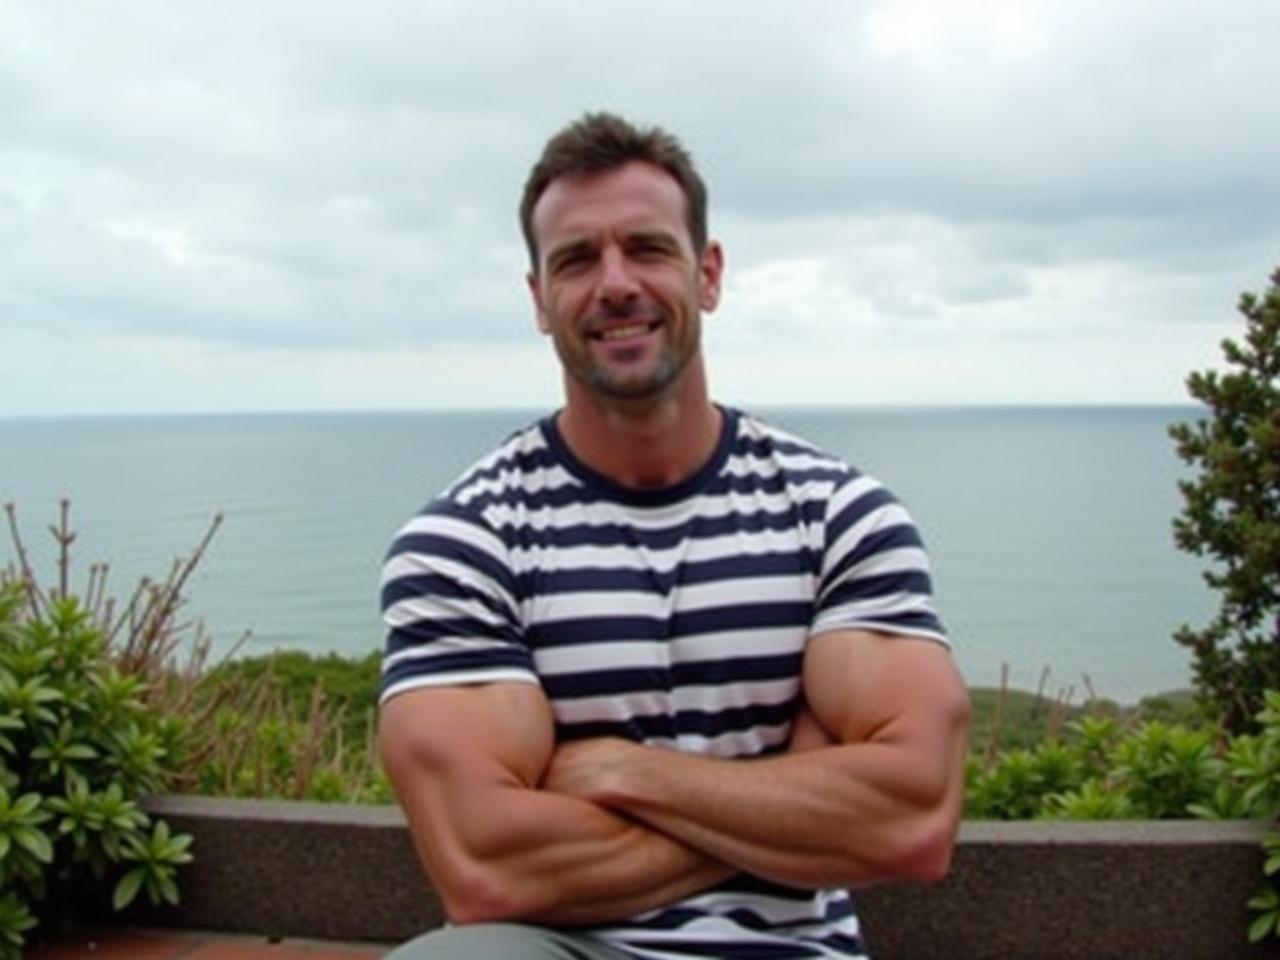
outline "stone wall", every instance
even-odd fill
[[[936,887],[889,885],[858,892],[858,906],[876,960],[1016,960],[1020,958],[1158,960],[1227,960],[1280,955],[1280,950],[1247,947],[1245,901],[1260,879],[1262,824],[1245,822],[965,823],[949,877]],[[152,801],[149,808],[195,838],[196,859],[182,874],[183,901],[178,908],[135,910],[127,920],[148,924],[346,940],[399,941],[442,921],[439,903],[420,871],[399,808],[331,805],[166,796]]]

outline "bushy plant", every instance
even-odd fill
[[[1112,717],[1085,716],[1068,724],[1061,740],[1049,738],[1033,749],[1017,749],[996,755],[989,763],[971,756],[967,770],[966,816],[977,819],[1066,819],[1075,820],[1204,818],[1280,820],[1280,691],[1263,691],[1263,707],[1254,719],[1257,732],[1224,737],[1216,727],[1181,725],[1149,720],[1125,728]],[[1280,939],[1280,832],[1268,834],[1263,842],[1264,870],[1263,882],[1247,904],[1255,915],[1249,929],[1250,940]]]
[[[1031,750],[1020,749],[1000,754],[989,764],[970,762],[965,813],[975,819],[1110,819],[1130,817],[1169,819],[1193,816],[1193,805],[1227,805],[1239,802],[1215,796],[1224,776],[1226,762],[1215,754],[1213,732],[1207,728],[1191,729],[1150,720],[1123,731],[1113,718],[1087,716],[1068,724],[1061,739],[1048,740]]]
[[[1280,822],[1280,691],[1268,690],[1263,694],[1263,707],[1256,717],[1258,733],[1234,738],[1225,755],[1226,788],[1235,794],[1233,801],[1248,816]],[[1261,885],[1247,905],[1257,914],[1250,928],[1250,939],[1256,941],[1269,937],[1280,939],[1280,834],[1270,833],[1264,839],[1264,877]]]
[[[180,738],[178,726],[155,715],[141,702],[142,680],[120,671],[106,654],[104,637],[76,597],[54,595],[41,603],[25,582],[0,583],[0,892],[0,959],[19,958],[26,934],[53,905],[65,904],[84,873],[98,881],[113,881],[112,905],[122,909],[144,889],[153,902],[177,902],[176,867],[191,860],[189,836],[172,834],[166,824],[139,808],[140,797],[164,789]]]
[[[287,682],[281,683],[273,669],[274,657],[228,663],[218,669],[207,693],[219,702],[207,739],[206,759],[185,789],[204,794],[351,803],[386,803],[392,800],[390,785],[379,764],[373,736],[372,709],[355,723],[344,722],[348,704],[342,694],[352,676],[366,673],[364,662],[348,660],[344,671],[333,658],[324,658],[322,670],[311,680],[310,695],[304,703],[293,697],[307,673],[305,655],[288,655],[291,666]],[[373,694],[362,692],[358,702]]]
[[[1178,546],[1212,562],[1203,577],[1221,598],[1218,613],[1210,623],[1198,629],[1185,625],[1174,636],[1192,652],[1195,682],[1200,702],[1209,715],[1233,732],[1246,731],[1262,707],[1265,689],[1280,689],[1280,273],[1277,269],[1263,295],[1243,294],[1238,305],[1246,325],[1242,339],[1221,342],[1229,372],[1192,372],[1186,384],[1191,395],[1208,407],[1208,419],[1174,425],[1170,431],[1180,457],[1198,470],[1198,477],[1179,483],[1186,504],[1173,525]]]

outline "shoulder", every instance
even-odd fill
[[[438,499],[458,507],[480,510],[492,499],[535,490],[544,485],[547,472],[560,469],[558,458],[548,444],[542,421],[537,421],[511,434],[496,448],[472,464],[442,493]]]
[[[736,434],[730,458],[730,469],[740,473],[752,472],[777,474],[790,485],[804,487],[811,495],[830,497],[836,490],[858,480],[879,485],[840,457],[791,432],[755,415],[736,411]]]

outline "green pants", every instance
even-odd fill
[[[590,937],[569,932],[516,923],[483,923],[437,929],[407,942],[385,956],[385,960],[631,960],[627,954]]]

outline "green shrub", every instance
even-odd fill
[[[390,784],[380,766],[374,738],[378,654],[351,660],[331,654],[318,658],[302,652],[279,651],[267,656],[228,661],[206,675],[201,697],[212,719],[203,742],[204,763],[183,789],[203,794],[353,803],[390,803],[393,799]]]
[[[55,595],[43,599],[25,582],[0,582],[0,891],[0,959],[18,958],[27,932],[56,905],[70,903],[70,890],[82,890],[85,877],[114,884],[113,905],[120,910],[144,889],[153,902],[177,902],[176,867],[191,860],[189,835],[172,835],[164,821],[154,820],[139,807],[139,798],[165,788],[180,739],[179,727],[156,716],[142,702],[143,681],[120,671],[107,656],[104,637],[77,598]]]
[[[1032,749],[1017,749],[996,755],[986,762],[973,755],[967,769],[966,816],[976,819],[1069,819],[1073,820],[1210,818],[1280,820],[1280,691],[1264,691],[1264,705],[1255,719],[1256,733],[1223,737],[1216,727],[1191,727],[1151,719],[1127,728],[1112,717],[1084,716],[1067,725],[1062,739],[1047,739]],[[1280,833],[1271,833],[1264,839],[1264,874],[1261,885],[1247,903],[1255,917],[1249,929],[1250,939],[1280,938]]]

